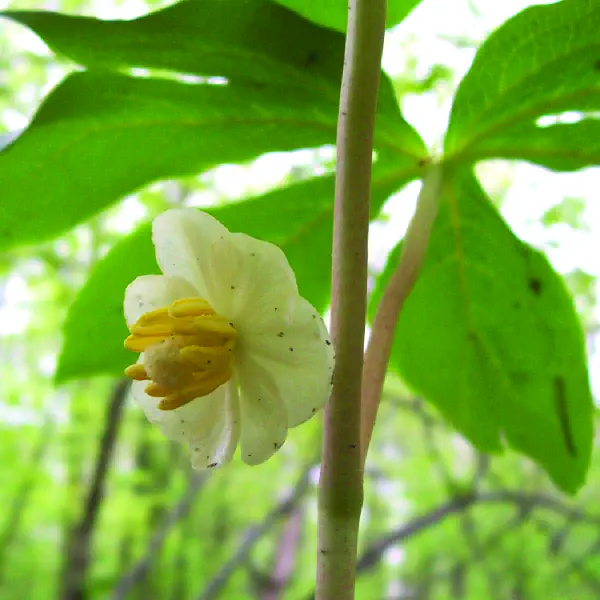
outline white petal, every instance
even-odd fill
[[[177,299],[187,297],[195,296],[199,293],[186,281],[180,278],[157,275],[147,275],[136,278],[128,287],[125,292],[124,309],[126,320],[128,324],[134,323],[143,313],[162,307],[168,306]]]
[[[192,465],[194,469],[200,469],[218,467],[230,462],[237,447],[240,435],[240,417],[239,400],[236,381],[233,379],[219,389],[225,389],[224,410],[218,411],[217,416],[209,431],[203,434],[197,433],[190,442],[190,448],[192,452]]]
[[[305,421],[326,404],[330,394],[334,364],[334,351],[326,328],[319,314],[305,299],[299,297],[295,313],[286,323],[269,324],[263,327],[262,331],[244,335],[242,346],[238,350],[238,360],[243,362],[260,366],[267,372],[272,380],[278,394],[286,406],[289,426],[294,427]]]
[[[132,396],[141,406],[150,422],[156,424],[162,433],[170,439],[189,444],[192,451],[192,465],[196,468],[220,465],[230,461],[239,439],[239,427],[240,421],[238,400],[236,386],[228,384],[222,386],[209,395],[197,399],[177,409],[166,411],[158,409],[159,399],[148,396],[144,391],[147,382],[137,381],[132,384]]]
[[[212,299],[208,291],[209,282],[205,279],[212,278],[209,249],[216,240],[229,235],[229,231],[218,221],[206,213],[195,209],[186,208],[169,210],[154,219],[152,227],[152,235],[158,264],[165,275],[182,278],[190,282],[198,290],[199,294],[212,304]]]
[[[243,461],[250,465],[254,465],[262,463],[275,453],[283,444],[287,436],[287,414],[283,403],[268,374],[259,366],[249,362],[238,369],[240,389],[241,435],[241,456]]]
[[[240,233],[233,233],[218,239],[210,248],[212,267],[210,272],[216,274],[211,283],[211,292],[214,298],[216,310],[231,319],[242,337],[247,332],[253,331],[263,323],[279,321],[288,318],[292,314],[298,297],[298,293],[295,276],[283,252],[273,244],[261,241]]]

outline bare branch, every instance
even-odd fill
[[[203,487],[208,479],[205,474],[195,474],[191,479],[189,486],[179,501],[166,515],[160,527],[156,529],[151,537],[145,552],[138,562],[126,573],[119,580],[112,595],[112,600],[123,600],[134,586],[144,578],[152,566],[153,561],[161,549],[166,538],[174,527],[188,514],[199,492]]]
[[[115,387],[108,406],[104,430],[100,443],[94,472],[81,516],[79,520],[70,531],[67,547],[67,554],[63,568],[61,599],[66,600],[83,600],[86,596],[86,582],[90,559],[90,551],[93,534],[99,511],[104,495],[105,480],[112,457],[122,413],[130,382],[126,379],[122,379]]]
[[[364,572],[377,565],[387,549],[404,541],[442,522],[450,515],[460,513],[471,508],[475,505],[490,504],[515,504],[523,509],[527,507],[551,511],[582,522],[588,522],[600,527],[600,515],[591,515],[579,508],[566,505],[558,498],[540,493],[536,494],[528,494],[524,492],[507,490],[467,495],[454,498],[429,512],[415,518],[372,544],[363,554],[359,560],[357,568],[359,572]]]
[[[300,539],[301,539],[303,515],[302,507],[296,506],[291,513],[284,527],[276,552],[275,563],[272,574],[270,578],[270,585],[263,595],[263,600],[277,600],[283,596],[285,588],[289,581],[294,571],[296,553]]]
[[[237,550],[195,599],[198,600],[212,600],[218,596],[225,586],[236,569],[246,561],[255,544],[275,526],[281,518],[290,514],[298,504],[309,488],[310,479],[309,475],[313,466],[312,463],[309,467],[305,468],[288,497],[275,506],[260,522],[250,526],[246,529],[242,537],[242,541]]]
[[[0,533],[0,586],[2,582],[7,564],[7,556],[15,539],[19,535],[23,517],[28,506],[36,480],[41,461],[50,439],[52,430],[50,418],[47,416],[35,444],[27,461],[28,468],[23,472],[12,502],[7,508],[7,515],[4,528]]]

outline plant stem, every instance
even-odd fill
[[[397,267],[386,288],[377,309],[372,326],[371,335],[365,357],[362,382],[361,449],[363,464],[366,458],[380,400],[398,319],[405,301],[417,280],[429,243],[431,231],[437,215],[442,181],[442,165],[434,165],[425,176],[416,209],[403,242],[401,254]]]
[[[317,600],[351,600],[354,595],[358,526],[362,504],[362,466],[360,450],[360,420],[361,386],[366,309],[367,255],[373,137],[385,24],[386,0],[350,0],[348,28],[338,123],[333,255],[332,304],[332,335],[336,348],[336,364],[332,396],[325,414],[325,434],[319,494],[319,524],[317,586]]]

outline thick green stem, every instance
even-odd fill
[[[405,237],[399,262],[383,294],[374,318],[368,347],[365,356],[362,385],[361,446],[362,459],[364,464],[374,425],[383,387],[385,376],[393,342],[396,325],[404,303],[417,280],[429,244],[430,234],[438,212],[442,179],[442,165],[433,165],[425,177],[414,214]]]
[[[361,386],[366,308],[367,254],[373,137],[385,24],[386,0],[351,0],[350,5],[337,137],[337,161],[334,224],[332,300],[332,334],[336,348],[336,365],[332,396],[325,414],[325,433],[319,497],[319,529],[317,583],[317,600],[351,600],[354,595],[358,526],[362,504],[362,463],[360,451],[360,420]]]

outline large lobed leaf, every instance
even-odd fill
[[[225,162],[245,161],[265,152],[326,144],[335,138],[335,106],[317,98],[310,103],[282,94],[278,96],[237,86],[188,85],[172,81],[133,78],[103,72],[84,72],[72,75],[48,98],[25,133],[0,154],[0,176],[3,199],[0,209],[0,249],[51,237],[87,218],[144,184],[159,179],[196,173]]]
[[[26,131],[0,154],[0,179],[3,183],[3,201],[0,207],[0,249],[53,237],[110,205],[117,199],[154,180],[199,172],[221,163],[245,161],[266,152],[316,146],[334,142],[344,42],[342,35],[316,26],[280,6],[264,1],[223,0],[219,2],[192,0],[131,22],[112,22],[40,12],[8,12],[4,15],[32,27],[51,47],[86,66],[101,69],[71,75],[50,94]],[[426,152],[421,139],[400,116],[388,79],[383,78],[375,145],[381,155],[393,153],[400,172],[408,168],[416,171]],[[105,71],[139,66],[204,75],[222,75],[230,79],[228,85],[193,84],[164,79],[143,79]]]
[[[159,69],[184,74],[225,77],[231,80],[259,82],[266,85],[305,86],[314,87],[321,80],[331,81],[338,78],[344,50],[343,36],[316,26],[276,3],[263,0],[186,0],[130,21],[106,20],[41,11],[4,11],[3,15],[32,29],[54,52],[90,69],[99,68],[112,70],[136,67]],[[335,90],[326,83],[323,91],[330,95]]]
[[[445,144],[446,154],[457,161],[470,162],[491,157],[520,158],[558,170],[571,170],[600,163],[600,126],[597,120],[600,102],[600,3],[596,0],[564,0],[555,4],[530,7],[503,24],[481,47],[470,70],[461,83],[455,98]],[[568,113],[566,122],[559,122],[562,113]]]
[[[472,174],[464,171],[449,174],[444,188],[440,213],[434,227],[424,267],[399,319],[391,365],[397,368],[409,385],[435,405],[451,423],[483,452],[496,452],[501,449],[503,437],[516,449],[536,460],[562,489],[572,493],[582,485],[589,464],[592,441],[592,400],[589,386],[583,333],[571,300],[562,281],[542,254],[518,240],[496,211]],[[397,257],[395,252],[379,282],[374,301],[378,298],[394,267]]]

